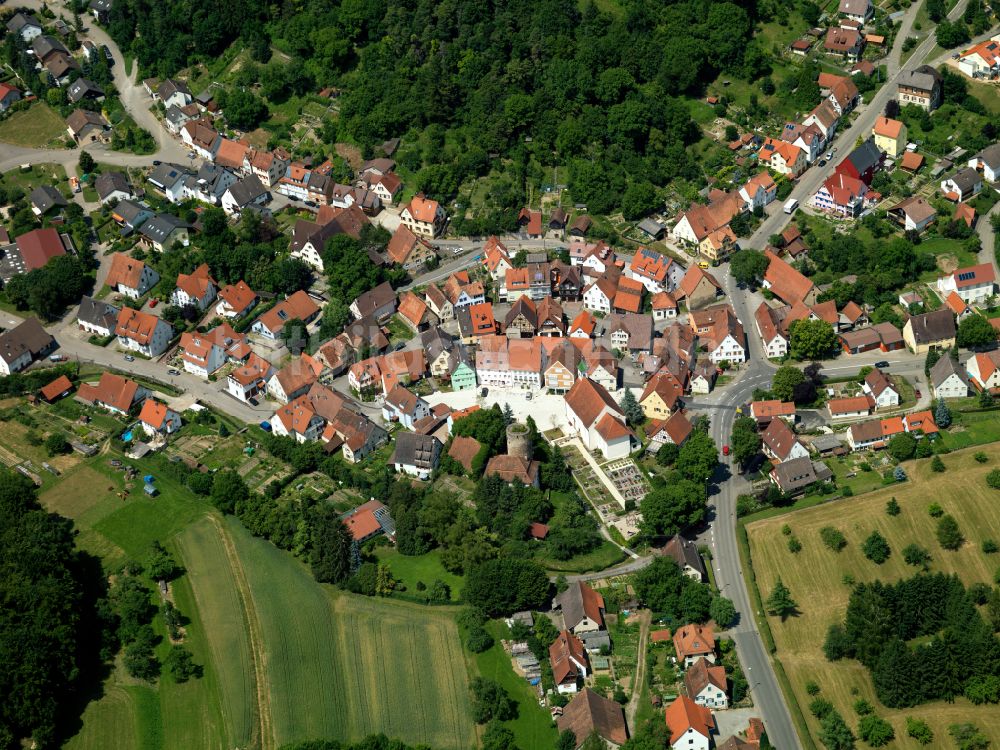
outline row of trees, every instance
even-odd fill
[[[688,438],[679,449],[671,444],[665,444],[658,450],[657,462],[672,469],[666,477],[657,476],[650,479],[653,487],[640,503],[643,518],[641,528],[643,535],[650,540],[671,536],[686,528],[698,525],[704,520],[709,483],[718,465],[718,448],[709,434],[707,420],[699,420]]]

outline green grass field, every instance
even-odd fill
[[[783,623],[777,618],[767,618],[777,649],[776,656],[784,668],[804,714],[811,699],[804,689],[808,680],[819,683],[823,696],[832,701],[853,728],[857,720],[851,705],[860,696],[878,706],[876,712],[893,724],[897,737],[892,747],[919,748],[905,733],[905,716],[924,717],[934,730],[936,747],[944,746],[948,725],[971,720],[995,742],[1000,741],[1000,713],[990,706],[976,707],[961,697],[953,703],[932,703],[905,710],[888,710],[878,704],[868,671],[856,661],[827,662],[821,649],[826,630],[833,622],[842,622],[851,588],[842,581],[846,574],[858,582],[880,579],[890,581],[914,575],[917,571],[903,562],[901,550],[912,541],[927,548],[932,556],[931,570],[958,574],[966,584],[991,581],[1000,559],[980,552],[983,539],[1000,539],[999,493],[986,486],[984,477],[1000,458],[1000,444],[979,448],[991,458],[985,465],[974,462],[972,450],[943,455],[946,473],[931,473],[928,460],[904,464],[911,480],[865,495],[748,523],[747,527],[754,573],[763,597],[768,596],[779,573],[802,612]],[[941,549],[935,538],[935,520],[926,512],[930,502],[936,502],[955,517],[967,540],[959,550],[952,552]],[[876,528],[887,538],[893,554],[881,567],[865,559],[860,549],[861,542]],[[848,540],[848,546],[837,554],[821,543],[818,530],[827,525],[840,529]],[[792,555],[780,530],[786,523],[802,544],[802,552]],[[885,503],[894,495],[903,510],[896,518],[885,513]],[[814,738],[818,732],[818,723],[809,715],[806,719]]]
[[[65,121],[43,101],[26,110],[16,112],[0,124],[0,141],[27,148],[50,147],[60,147],[63,137],[68,137]]]
[[[257,747],[267,749],[298,740],[326,738],[356,740],[375,731],[440,750],[474,747],[478,736],[470,714],[468,681],[478,668],[462,649],[453,607],[427,607],[393,599],[373,599],[350,595],[316,583],[305,565],[267,542],[253,537],[233,517],[224,518],[160,470],[162,458],[129,461],[142,474],[153,473],[161,493],[153,500],[141,494],[141,480],[133,483],[126,498],[123,474],[109,465],[109,452],[88,460],[78,460],[44,487],[39,499],[45,507],[74,519],[79,531],[78,544],[101,559],[109,572],[128,559],[144,560],[153,541],[160,540],[174,553],[186,572],[171,584],[171,596],[188,620],[184,644],[204,670],[203,677],[178,685],[165,675],[155,684],[138,683],[117,664],[103,687],[103,695],[89,704],[67,745],[74,750],[95,750],[112,747],[122,750]],[[445,572],[435,554],[407,559],[393,553],[387,556],[403,581],[442,578],[458,593],[462,580]],[[24,426],[6,421],[0,445],[14,452],[23,433],[8,428]],[[153,627],[163,638],[156,651],[164,658],[170,646],[159,617]],[[49,406],[36,412],[51,417]]]
[[[306,568],[267,542],[253,538],[234,521],[227,524],[245,570],[265,649],[270,710],[277,745],[320,736],[354,740],[377,730],[410,743],[426,743],[436,748],[463,748],[473,744],[475,735],[470,715],[467,671],[452,611],[343,594],[316,583]]]
[[[509,637],[509,630],[503,622],[495,621],[488,624],[487,628],[493,637],[495,642],[493,647],[474,657],[480,674],[501,684],[518,704],[518,718],[506,724],[514,733],[517,747],[525,749],[553,747],[557,737],[557,732],[547,711],[538,705],[536,694],[530,685],[513,671],[510,658],[502,648],[500,640]]]
[[[396,580],[404,585],[408,594],[420,596],[421,592],[417,590],[417,582],[421,580],[429,589],[434,580],[441,580],[451,588],[451,600],[458,602],[464,582],[463,577],[449,572],[441,564],[439,551],[434,551],[418,556],[407,556],[399,554],[393,547],[380,547],[377,551],[378,559],[386,563]]]

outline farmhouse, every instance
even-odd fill
[[[683,695],[675,699],[666,709],[665,718],[670,735],[670,750],[710,750],[712,733],[715,728],[715,722],[710,709],[697,705],[689,696]]]
[[[893,384],[883,372],[877,368],[869,372],[862,385],[864,392],[873,398],[876,410],[883,408],[898,406],[900,402],[900,394]]]
[[[579,748],[595,733],[602,738],[607,746],[616,748],[624,744],[629,739],[622,707],[614,701],[598,694],[587,686],[564,707],[561,717],[556,720],[559,732],[572,731],[576,739],[574,748]]]
[[[9,375],[24,369],[30,365],[33,361],[46,355],[54,348],[56,343],[55,339],[44,330],[37,318],[30,317],[14,327],[0,334],[0,374]]]
[[[781,463],[775,466],[769,474],[770,481],[778,487],[783,493],[794,494],[818,481],[829,479],[832,475],[832,471],[822,462],[814,462],[807,457],[799,457]]]
[[[954,318],[951,311],[947,309],[941,309],[936,311],[913,316],[908,319],[903,330],[903,339],[910,350],[917,354],[926,354],[929,350],[949,348],[955,345],[956,328]]]
[[[604,613],[605,609],[603,597],[586,583],[582,581],[575,581],[567,589],[554,598],[552,608],[562,612],[565,629],[578,636],[584,633],[605,629]]]
[[[562,630],[558,635],[549,648],[549,655],[555,684],[558,692],[562,694],[577,693],[579,682],[587,677],[590,669],[590,663],[585,649],[581,640],[567,630]]]
[[[808,455],[808,451],[797,438],[795,434],[785,421],[781,419],[772,419],[768,426],[761,435],[764,453],[769,457],[779,462]]]
[[[396,438],[395,448],[389,463],[398,471],[425,481],[429,479],[432,473],[437,466],[442,446],[440,442],[436,437],[409,432],[402,432]]]
[[[684,680],[688,696],[692,698],[698,706],[717,709],[726,709],[730,706],[727,692],[727,679],[725,667],[713,665],[704,658],[699,658],[694,663],[685,673]]]
[[[373,499],[340,516],[350,532],[354,540],[360,544],[383,533],[391,540],[395,538],[395,525],[387,506],[377,500]]]
[[[939,399],[956,398],[962,398],[968,395],[969,388],[967,372],[961,367],[957,361],[948,356],[941,356],[931,369],[929,377],[934,389],[934,396]]]
[[[409,230],[416,235],[430,239],[434,239],[443,231],[447,218],[444,210],[437,201],[425,197],[422,193],[418,193],[400,210],[400,222]]]
[[[74,398],[84,403],[98,406],[114,413],[126,415],[133,405],[147,398],[150,393],[147,389],[138,385],[135,381],[107,372],[102,372],[98,384],[81,383]]]
[[[939,72],[930,65],[923,65],[912,71],[901,71],[897,78],[897,96],[901,106],[912,104],[929,111],[935,109],[940,106],[942,99],[942,78]]]
[[[663,547],[658,550],[658,554],[671,558],[686,576],[698,581],[707,581],[707,571],[703,560],[694,542],[678,534],[674,534]]]

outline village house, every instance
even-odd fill
[[[865,378],[862,384],[863,391],[874,399],[875,410],[898,406],[900,402],[900,393],[886,375],[876,367]]]
[[[827,403],[827,410],[832,420],[854,419],[870,415],[875,407],[874,397],[866,393],[865,395],[835,398],[831,398]]]
[[[898,120],[881,116],[876,119],[872,132],[875,145],[888,156],[894,159],[905,151],[907,140],[907,132],[905,124]]]
[[[316,217],[316,221],[299,220],[295,223],[289,248],[292,257],[300,259],[321,272],[324,270],[323,252],[329,240],[338,234],[345,234],[358,239],[362,230],[369,222],[361,209],[355,206],[345,208],[335,208],[321,207]]]
[[[809,453],[805,446],[801,443],[789,425],[783,419],[772,419],[761,435],[763,450],[766,456],[780,463],[797,457],[808,457]]]
[[[123,172],[104,172],[96,177],[94,185],[101,203],[105,204],[114,201],[119,202],[135,198],[134,189]]]
[[[157,88],[153,98],[160,101],[166,109],[172,106],[183,107],[193,102],[193,98],[188,87],[184,82],[172,79],[165,79]]]
[[[980,192],[983,186],[982,177],[974,168],[966,167],[941,182],[940,186],[945,198],[955,202],[965,202]]]
[[[643,412],[648,419],[659,420],[666,420],[678,408],[683,392],[683,386],[670,371],[660,371],[648,380],[639,399]]]
[[[147,398],[143,404],[139,417],[139,422],[145,434],[149,436],[164,435],[171,435],[182,427],[181,414],[171,409],[165,404],[152,398]]]
[[[696,264],[692,264],[683,277],[675,294],[675,298],[679,301],[684,301],[689,311],[697,309],[713,303],[723,294],[722,288],[714,276],[701,268]]]
[[[447,219],[446,213],[437,201],[426,198],[422,193],[418,193],[400,210],[400,220],[403,225],[416,235],[429,239],[433,239],[443,232]]]
[[[838,116],[843,116],[850,113],[857,105],[860,100],[860,96],[857,87],[849,77],[820,73],[821,94],[830,102]],[[824,76],[828,77],[824,81]]]
[[[625,274],[628,278],[642,282],[649,294],[655,294],[676,289],[684,273],[684,269],[670,257],[641,246],[636,250],[630,263],[625,270]]]
[[[396,229],[387,247],[387,254],[391,261],[407,270],[418,268],[423,268],[427,261],[436,256],[432,246],[426,241],[421,239],[405,226],[401,224]]]
[[[41,24],[35,16],[29,13],[17,12],[7,21],[6,28],[10,33],[19,35],[23,42],[29,43],[42,34],[43,28]]]
[[[937,214],[932,205],[925,199],[919,196],[912,196],[889,208],[887,212],[888,218],[896,222],[906,231],[921,232],[936,220]]]
[[[858,218],[873,202],[878,194],[869,192],[868,187],[863,181],[841,173],[835,173],[825,180],[813,197],[812,204],[820,210],[846,218]]]
[[[602,321],[601,337],[609,341],[613,348],[621,352],[626,351],[635,356],[651,351],[654,334],[653,320],[651,316],[634,313],[613,313],[606,316]]]
[[[1000,143],[994,143],[979,152],[969,160],[967,166],[981,172],[985,181],[992,183],[997,182],[1000,178]],[[996,43],[999,50],[1000,48],[1000,43]]]
[[[714,664],[716,663],[715,642],[715,635],[710,625],[688,624],[678,628],[673,635],[673,642],[678,665],[684,669],[690,668],[698,659],[703,658]]]
[[[694,542],[676,533],[667,542],[656,554],[671,558],[686,576],[700,582],[708,580],[705,564]]]
[[[989,80],[995,79],[1000,72],[1000,38],[993,36],[993,37],[978,43],[961,53],[957,60],[957,66],[963,73],[972,78]]]
[[[43,216],[56,208],[61,209],[66,207],[68,203],[65,197],[54,187],[50,185],[41,185],[30,192],[29,197],[32,212],[37,216]]]
[[[727,193],[718,190],[712,197],[709,204],[692,203],[688,210],[679,216],[671,232],[674,238],[680,241],[697,246],[711,233],[729,224],[733,217],[745,210],[745,202],[737,192]]]
[[[678,304],[675,297],[669,292],[664,291],[653,295],[651,302],[653,321],[674,320],[678,314]]]
[[[457,316],[462,343],[475,344],[479,342],[481,338],[498,334],[499,327],[494,316],[492,304],[487,301],[458,308]]]
[[[258,295],[246,285],[245,281],[241,280],[233,285],[226,285],[219,290],[218,295],[219,302],[216,306],[216,314],[224,318],[241,318],[248,314],[258,302]]]
[[[586,651],[581,640],[567,630],[561,630],[550,646],[549,653],[553,676],[557,691],[561,694],[570,694],[578,692],[580,683],[589,675],[590,665]]]
[[[4,247],[2,252],[5,256],[0,267],[0,275],[6,283],[15,275],[28,273],[46,266],[51,260],[74,250],[70,236],[66,233],[60,234],[55,228],[48,227],[29,231],[16,237],[14,244]]]
[[[819,481],[829,480],[833,475],[831,470],[822,462],[814,462],[808,457],[798,457],[780,463],[773,467],[769,473],[769,481],[786,495],[792,495],[801,491]]]
[[[797,178],[808,166],[805,151],[790,143],[779,139],[766,138],[758,153],[759,160],[778,173],[787,176],[791,179]]]
[[[928,111],[932,111],[941,105],[942,97],[942,78],[939,72],[930,65],[923,65],[912,71],[901,71],[897,78],[897,97],[901,106],[912,104]]]
[[[180,346],[183,352],[182,358],[185,371],[206,379],[229,360],[241,361],[249,355],[250,351],[245,336],[237,333],[226,323],[222,323],[206,333],[186,332],[181,335]]]
[[[412,291],[407,291],[399,298],[398,309],[398,316],[413,332],[418,333],[429,327],[437,325],[437,318],[428,308],[427,303]]]
[[[558,343],[553,349],[549,351],[543,373],[543,383],[548,392],[558,394],[564,394],[573,386],[579,373],[582,358],[580,352],[570,339]]]
[[[915,354],[925,354],[932,349],[942,350],[955,345],[956,329],[953,313],[948,309],[942,309],[937,311],[911,316],[905,323],[902,334],[907,347]]]
[[[150,391],[131,380],[109,372],[102,372],[98,384],[86,383],[80,383],[75,399],[86,404],[98,406],[116,414],[124,415],[128,414],[133,405],[148,398]]]
[[[320,309],[313,300],[305,291],[299,290],[262,314],[253,324],[251,331],[268,339],[276,340],[282,335],[285,324],[296,319],[306,327],[319,316]]]
[[[768,358],[782,358],[789,352],[789,339],[781,330],[781,320],[777,315],[777,311],[769,306],[766,302],[762,302],[755,312],[755,322],[758,333],[764,346],[765,353]]]
[[[881,169],[884,163],[885,155],[876,146],[873,139],[869,138],[851,151],[835,168],[834,173],[862,181],[866,186],[870,186],[875,173]]]
[[[110,132],[111,127],[107,120],[98,112],[92,112],[88,110],[77,109],[66,118],[67,132],[77,143],[84,144],[106,140],[106,136]]]
[[[251,352],[244,363],[232,370],[227,377],[227,391],[236,398],[246,403],[266,392],[267,383],[274,371],[272,364],[255,353]]]
[[[324,366],[319,360],[306,353],[302,352],[270,377],[267,383],[267,394],[280,403],[286,404],[307,393],[313,384],[317,382]]]
[[[931,369],[929,378],[934,390],[934,397],[938,399],[957,398],[965,398],[969,392],[968,376],[967,371],[961,367],[957,361],[950,356],[941,356]]]
[[[201,158],[213,162],[221,141],[221,135],[211,126],[210,121],[200,120],[190,120],[183,125],[180,132],[182,142]]]
[[[655,453],[665,444],[672,444],[681,447],[693,431],[693,426],[682,410],[676,410],[670,417],[662,421],[653,421],[646,430],[649,441],[646,451],[650,453]]]
[[[118,344],[127,350],[136,352],[150,358],[159,356],[165,351],[174,333],[170,324],[154,315],[136,310],[124,306],[120,311],[115,331]]]
[[[428,480],[438,464],[442,444],[436,437],[410,432],[402,432],[396,436],[394,453],[390,459],[390,463],[396,471],[424,480]]]
[[[855,62],[860,58],[865,46],[865,36],[855,29],[836,27],[830,27],[827,31],[824,43],[824,51],[828,54],[839,56],[848,62]]]
[[[414,424],[430,414],[430,407],[427,402],[401,385],[396,385],[385,396],[382,408],[382,417],[385,422],[396,422],[410,430],[414,429]]]
[[[171,203],[177,203],[184,200],[184,192],[186,184],[186,178],[191,174],[182,167],[171,163],[165,162],[154,167],[152,171],[147,175],[146,180]]]
[[[707,750],[711,747],[713,730],[715,730],[715,721],[709,708],[699,706],[688,696],[680,695],[665,710],[665,719],[670,736],[669,742],[671,750]]]
[[[55,348],[56,340],[44,330],[37,318],[31,317],[0,334],[0,375],[9,375],[27,368],[34,361],[43,357]]]
[[[84,295],[81,300],[77,315],[77,322],[79,329],[99,337],[110,337],[116,329],[120,309],[104,301]]]
[[[684,681],[688,696],[699,706],[714,709],[726,709],[730,706],[727,692],[728,684],[725,667],[713,665],[704,658],[700,658],[685,672]]]
[[[182,307],[188,305],[193,305],[202,311],[206,309],[216,297],[217,290],[215,280],[211,277],[208,265],[203,263],[190,274],[178,274],[177,278],[176,287],[171,297],[172,304]]]
[[[305,396],[300,396],[289,403],[281,406],[275,411],[270,422],[274,435],[293,438],[298,443],[312,442],[319,439],[323,431],[325,424],[323,418],[316,413],[309,399]]]
[[[838,13],[845,18],[863,26],[874,16],[874,6],[872,0],[840,0],[838,8]]]
[[[689,314],[689,325],[698,338],[700,343],[707,349],[709,358],[716,365],[726,362],[736,364],[746,361],[745,336],[744,329],[731,306],[723,303],[700,311],[694,311]]]
[[[176,243],[186,247],[189,243],[188,229],[192,226],[179,218],[171,214],[161,213],[145,221],[139,229],[140,236],[139,240],[141,245],[161,253],[172,248]]]
[[[578,749],[594,734],[600,737],[608,748],[618,748],[629,739],[622,706],[610,699],[602,696],[586,686],[565,706],[556,720],[558,732],[571,731],[575,738],[574,748]]]
[[[625,424],[624,414],[605,387],[587,378],[579,378],[565,396],[566,417],[569,429],[577,434],[588,450],[602,453],[607,459],[624,458],[631,453],[633,434]]]
[[[375,537],[383,534],[391,540],[395,538],[395,524],[387,507],[378,500],[373,499],[355,508],[341,516],[341,520],[351,533],[353,539],[361,544]]]
[[[767,425],[775,418],[780,418],[788,421],[793,424],[796,422],[796,405],[792,402],[785,402],[775,399],[773,400],[766,400],[752,401],[750,405],[750,416],[754,418],[759,426],[763,427]]]
[[[602,595],[589,586],[586,582],[576,581],[568,585],[567,589],[555,597],[551,609],[561,611],[565,629],[579,637],[587,633],[606,629],[604,616],[605,604]]]
[[[746,204],[746,210],[751,211],[757,208],[763,208],[775,200],[778,187],[768,172],[764,170],[750,178],[739,190],[739,194]]]
[[[770,262],[763,278],[763,286],[787,304],[792,305],[798,302],[808,305],[815,305],[818,292],[811,281],[785,261],[777,256],[772,250],[766,249],[765,254]]]
[[[234,173],[215,164],[204,162],[195,175],[187,175],[184,181],[183,196],[213,205],[218,205],[229,189],[236,184],[237,178]]]
[[[945,298],[952,292],[956,293],[963,302],[972,305],[985,303],[990,297],[994,296],[996,280],[994,269],[991,262],[974,266],[957,269],[947,276],[939,278],[937,282],[937,289],[940,295]]]
[[[1000,352],[996,351],[974,353],[966,362],[966,369],[970,383],[976,391],[1000,389]],[[947,354],[941,359],[951,359]]]
[[[232,184],[227,187],[221,198],[221,206],[227,215],[238,215],[247,208],[264,205],[271,200],[271,194],[256,175],[251,175]]]

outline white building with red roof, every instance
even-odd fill
[[[881,196],[877,193],[873,193],[863,181],[842,173],[835,173],[828,178],[814,195],[811,203],[820,210],[847,218],[856,218],[876,199]]]
[[[171,298],[173,304],[182,307],[188,305],[194,305],[200,310],[205,310],[217,296],[217,287],[207,264],[203,263],[190,274],[178,274],[176,286]]]
[[[690,697],[683,695],[675,699],[665,710],[665,719],[670,736],[669,742],[671,750],[709,750],[712,743],[712,734],[715,727],[715,721],[710,709],[696,704]]]
[[[936,288],[943,298],[947,298],[951,292],[955,292],[966,304],[981,304],[994,295],[996,282],[994,267],[991,263],[987,263],[969,267],[957,269],[952,274],[938,279]]]
[[[241,280],[235,284],[223,286],[218,293],[219,302],[216,306],[216,314],[224,318],[240,318],[248,314],[257,303],[259,296],[243,281]]]
[[[236,398],[247,403],[251,398],[255,398],[265,392],[267,384],[274,371],[273,366],[266,360],[255,353],[251,352],[245,362],[230,372],[227,378],[227,391]]]
[[[636,251],[625,271],[626,277],[641,282],[650,294],[655,294],[676,289],[684,275],[684,269],[670,257],[640,245]]]
[[[775,200],[777,191],[777,186],[773,179],[767,171],[763,170],[748,180],[739,190],[739,195],[746,203],[746,207],[748,211],[764,207]]]
[[[806,154],[802,149],[790,143],[775,138],[767,138],[762,145],[758,153],[758,157],[761,162],[780,174],[786,175],[793,179],[799,176],[808,166]]]
[[[127,414],[133,405],[146,398],[150,392],[132,380],[107,372],[103,372],[98,383],[81,383],[77,391],[75,398],[85,403],[99,406],[117,414]]]
[[[443,230],[447,220],[447,216],[444,210],[437,201],[427,198],[422,193],[418,193],[400,210],[400,220],[403,225],[416,235],[431,239],[437,237]]]
[[[173,334],[173,328],[166,322],[154,315],[132,309],[128,307],[123,307],[119,314],[117,325],[115,331],[119,345],[128,350],[133,351],[148,357],[157,357],[165,351]]]
[[[159,281],[159,274],[150,266],[141,261],[121,253],[115,253],[112,258],[112,265],[105,283],[111,288],[123,295],[132,299],[137,299],[147,292]]]
[[[169,435],[179,430],[183,424],[179,413],[171,409],[167,405],[149,397],[143,404],[139,417],[139,421],[145,433],[150,436],[159,435]]]
[[[589,451],[602,453],[607,459],[625,458],[631,453],[634,435],[625,423],[625,418],[621,409],[604,387],[589,378],[580,378],[565,396],[566,419],[571,432],[575,432]]]

